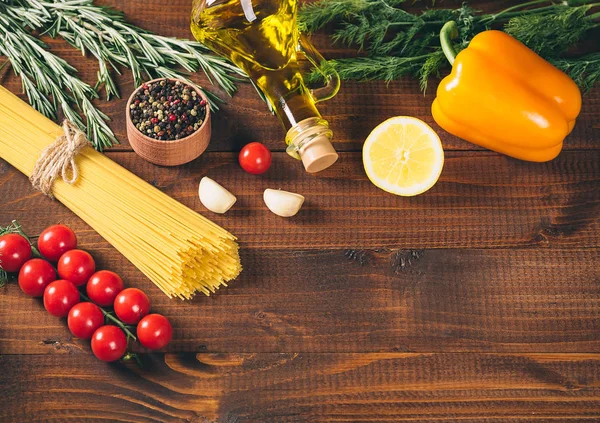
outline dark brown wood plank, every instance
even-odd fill
[[[335,133],[335,147],[341,151],[359,151],[365,139],[372,129],[387,118],[399,115],[415,116],[429,123],[439,134],[446,150],[481,150],[481,148],[450,135],[437,126],[431,116],[430,107],[434,98],[437,81],[432,79],[429,92],[425,96],[420,92],[418,82],[409,78],[389,83],[383,82],[344,82],[340,93],[333,99],[318,106],[322,114],[330,123]],[[216,117],[210,151],[238,151],[245,144],[252,141],[260,141],[277,151],[283,151],[285,147],[283,129],[277,119],[270,114],[251,86],[242,83],[239,92]],[[189,23],[190,0],[173,0],[166,9],[161,2],[107,0],[103,2],[125,12],[131,22],[162,35],[190,38]],[[574,131],[565,142],[565,150],[600,149],[600,133],[597,116],[600,111],[600,86],[585,96],[582,112]],[[123,76],[118,78],[122,93],[123,99],[109,102],[98,102],[99,107],[114,121],[110,124],[122,144],[114,149],[130,151],[125,130],[125,101],[134,88],[130,72],[125,72]],[[55,53],[64,58],[78,69],[82,79],[94,86],[98,66],[93,59],[82,57],[81,53],[60,40],[56,41],[45,38]],[[331,42],[323,33],[315,36],[315,44],[327,57],[337,57],[347,55],[348,51],[337,46],[331,46]],[[0,82],[16,94],[22,91],[20,81],[9,71],[5,71],[6,77],[0,78]],[[489,10],[500,7],[503,2],[485,2],[477,7]],[[202,85],[209,85],[206,78],[200,74],[194,76],[194,80]],[[448,2],[447,7],[454,6],[457,2]]]
[[[275,154],[273,167],[267,174],[258,177],[242,172],[233,153],[208,153],[185,167],[162,168],[149,164],[133,153],[112,153],[110,157],[173,197],[217,222],[238,236],[243,247],[292,249],[307,248],[487,248],[522,246],[559,247],[593,247],[598,245],[600,230],[599,208],[600,204],[600,151],[565,153],[551,163],[539,164],[522,162],[491,153],[447,153],[445,168],[437,185],[427,193],[413,198],[396,197],[375,187],[366,178],[359,153],[343,153],[339,163],[317,176],[306,174],[299,163],[283,153]],[[15,218],[34,231],[40,231],[46,225],[59,221],[73,224],[74,218],[70,211],[33,191],[25,177],[0,160],[0,213],[5,223]],[[197,194],[198,181],[206,174],[232,191],[239,198],[235,208],[224,216],[207,212],[200,203]],[[264,205],[262,194],[265,188],[279,188],[303,194],[307,199],[304,209],[294,219],[282,219],[272,214]]]
[[[439,135],[446,150],[481,150],[483,149],[451,135],[442,130],[431,118],[430,106],[435,96],[436,82],[432,81],[432,89],[425,97],[419,90],[418,83],[411,79],[389,82],[344,82],[339,94],[333,99],[318,106],[322,114],[329,122],[334,132],[335,147],[340,151],[359,151],[370,131],[387,118],[400,115],[415,116],[430,124]],[[272,116],[250,85],[242,84],[238,93],[215,116],[212,140],[208,151],[239,151],[247,142],[258,141],[264,143],[274,151],[285,151],[285,133],[276,117]],[[600,131],[597,127],[597,115],[600,111],[600,89],[595,89],[585,97],[582,113],[574,130],[565,142],[565,150],[598,149],[600,144]],[[131,75],[127,72],[119,81],[124,99],[96,103],[112,120],[111,125],[122,145],[115,147],[114,151],[131,151],[125,131],[125,106],[127,98],[134,88]],[[96,67],[70,48],[62,46],[58,52],[81,70],[82,79],[93,83],[96,73]],[[21,93],[20,81],[10,74],[1,83],[15,93]],[[202,85],[207,83],[201,75],[196,75],[193,79]],[[89,63],[86,67],[81,62]]]
[[[141,288],[150,294],[154,311],[169,316],[175,329],[174,340],[168,348],[169,352],[431,352],[468,351],[493,352],[600,352],[600,291],[598,266],[600,250],[448,250],[404,251],[372,250],[290,251],[243,249],[242,258],[245,269],[239,279],[210,298],[199,296],[189,303],[168,299],[121,256],[112,249],[83,244],[98,260],[100,266],[120,273],[128,285]],[[14,283],[0,290],[0,354],[89,354],[89,342],[72,338],[64,319],[59,320],[46,313],[40,300],[27,298]]]
[[[572,354],[550,355],[536,354],[247,354],[185,354],[144,357],[146,367],[142,370],[117,364],[107,365],[87,356],[0,356],[0,384],[3,388],[3,405],[0,409],[0,419],[6,423],[66,421],[86,421],[235,423],[382,422],[483,422],[492,423],[591,422],[600,420],[600,355]]]

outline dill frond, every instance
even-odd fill
[[[600,81],[600,53],[592,53],[590,54],[576,58],[565,58],[551,59],[550,62],[558,68],[566,73],[577,83],[584,93],[590,90],[594,85]]]
[[[581,6],[579,7],[567,7],[559,8],[556,14],[538,16],[532,15],[512,18],[505,26],[504,30],[544,57],[555,57],[565,52],[580,41],[588,31],[597,25],[588,14],[590,6]]]
[[[342,79],[363,80],[382,79],[387,81],[408,75],[419,79],[422,90],[426,90],[430,76],[438,76],[446,62],[440,48],[439,31],[446,22],[452,20],[457,23],[460,36],[455,46],[458,51],[467,47],[473,37],[478,33],[499,25],[505,25],[505,31],[523,42],[543,57],[565,70],[586,91],[598,81],[599,70],[597,56],[591,55],[583,57],[563,58],[562,54],[591,34],[591,29],[600,26],[596,21],[599,13],[591,14],[590,10],[598,4],[583,0],[568,0],[554,3],[550,1],[538,0],[524,2],[493,13],[484,14],[464,3],[458,8],[427,9],[420,13],[413,14],[400,9],[403,0],[320,0],[302,7],[299,17],[302,29],[311,32],[333,23],[332,38],[334,42],[366,52],[368,57],[351,57],[331,61]]]

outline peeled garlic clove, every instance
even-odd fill
[[[291,217],[297,214],[304,202],[305,198],[301,195],[294,193],[280,190],[266,189],[263,196],[265,202],[268,208],[275,214],[282,217]]]
[[[200,182],[199,187],[199,197],[202,204],[209,210],[215,213],[222,214],[226,212],[236,203],[237,198],[222,186],[213,180],[205,176]]]

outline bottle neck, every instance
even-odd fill
[[[286,152],[291,156],[302,161],[307,172],[312,173],[319,172],[327,168],[337,161],[339,157],[331,143],[333,133],[330,128],[327,121],[319,117],[312,117],[299,122],[289,129],[286,136],[286,142],[288,146]]]

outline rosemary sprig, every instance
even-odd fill
[[[430,75],[439,75],[441,69],[448,65],[442,54],[438,35],[441,28],[447,21],[453,20],[457,22],[460,34],[456,47],[457,52],[466,47],[474,35],[496,25],[504,25],[504,30],[519,39],[539,54],[567,72],[584,90],[592,87],[600,78],[600,67],[595,56],[563,58],[563,54],[591,33],[590,31],[600,25],[596,22],[600,14],[590,12],[600,4],[582,0],[567,0],[556,2],[545,0],[531,0],[494,13],[484,14],[464,4],[458,9],[428,9],[419,14],[408,13],[400,8],[405,0],[320,0],[303,6],[299,15],[300,27],[307,32],[313,32],[327,25],[333,25],[332,41],[348,46],[355,46],[367,53],[329,62],[338,70],[342,79],[369,80],[374,79],[393,80],[405,75],[409,75],[419,78],[424,92]]]
[[[131,69],[136,86],[141,84],[143,80],[158,77],[181,78],[194,85],[179,68],[189,74],[201,70],[205,73],[213,85],[220,87],[230,96],[236,91],[236,82],[244,80],[246,76],[242,71],[224,59],[209,53],[207,49],[198,42],[155,35],[128,23],[122,13],[109,8],[95,5],[92,0],[0,0],[0,40],[0,54],[8,57],[16,74],[21,77],[24,91],[33,107],[50,118],[56,119],[59,105],[65,116],[82,128],[86,127],[78,111],[86,117],[88,138],[99,151],[118,142],[107,124],[108,118],[92,104],[92,100],[99,98],[98,90],[103,88],[107,99],[120,95],[113,75],[120,74],[120,68]],[[98,62],[97,85],[93,88],[77,78],[75,69],[66,62],[48,51],[48,47],[32,34],[32,30],[55,37],[61,37],[84,54],[90,53]],[[205,90],[214,110],[218,109],[219,97]],[[77,107],[78,112],[72,107],[74,103]]]
[[[46,45],[28,32],[16,21],[11,16],[0,13],[0,37],[3,41],[0,45],[0,54],[8,57],[16,74],[21,77],[23,88],[32,106],[45,115],[56,120],[58,104],[66,117],[80,127],[85,128],[83,121],[72,106],[74,103],[87,118],[87,134],[94,147],[101,150],[118,142],[106,122],[110,119],[95,107],[91,100],[98,97],[95,90],[75,76],[76,70],[65,61],[49,52]]]
[[[227,94],[232,95],[236,90],[235,82],[246,76],[242,71],[222,58],[208,53],[208,49],[197,42],[156,35],[130,24],[126,21],[123,14],[110,8],[94,5],[92,0],[56,0],[48,2],[33,0],[19,0],[29,7],[40,11],[53,23],[48,32],[52,37],[60,36],[83,52],[90,51],[99,62],[98,84],[105,86],[107,97],[118,96],[118,92],[110,74],[110,68],[118,72],[118,64],[132,70],[135,86],[140,85],[144,76],[149,77],[164,76],[164,68],[172,72],[179,66],[188,72],[204,71],[211,82],[223,88]]]

